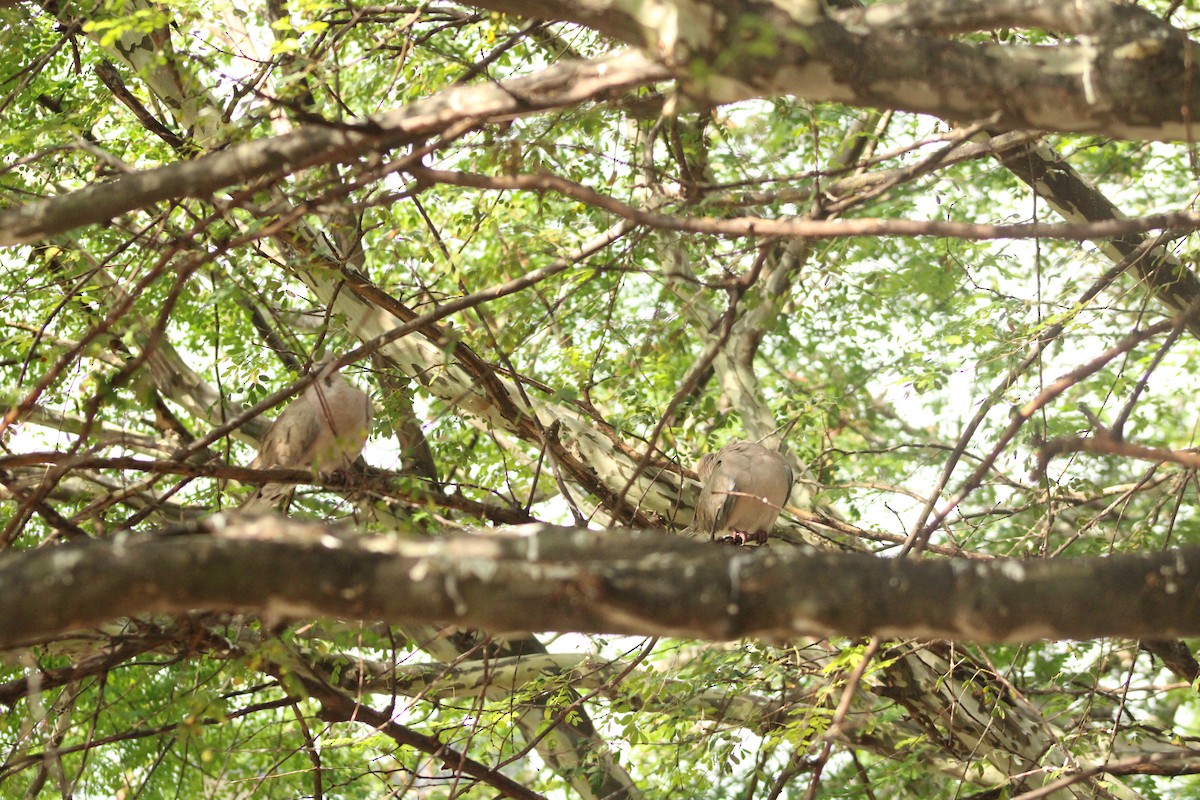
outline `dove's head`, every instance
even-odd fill
[[[312,365],[311,370],[315,372],[324,369],[337,360],[338,354],[326,353],[314,361]]]
[[[312,364],[310,373],[317,376],[317,379],[323,381],[328,385],[332,378],[337,374],[338,370],[332,366],[339,356],[332,354],[326,354]]]

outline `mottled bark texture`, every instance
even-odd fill
[[[269,619],[331,616],[392,622],[453,624],[497,631],[564,631],[682,636],[716,641],[752,637],[782,640],[804,635],[830,635],[941,638],[984,642],[1112,636],[1157,639],[1200,635],[1200,550],[1191,549],[1090,559],[909,561],[781,547],[736,549],[648,532],[545,528],[531,535],[462,535],[429,542],[386,537],[355,539],[322,525],[264,517],[246,521],[217,519],[185,535],[136,537],[7,554],[0,562],[0,646],[20,645],[128,616],[202,608],[257,613]]]

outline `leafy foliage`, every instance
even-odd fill
[[[406,362],[380,345],[347,372],[374,395],[377,421],[365,462],[344,489],[325,481],[297,493],[290,514],[352,521],[363,536],[432,536],[526,519],[603,527],[635,519],[678,531],[689,521],[685,502],[668,514],[632,490],[632,470],[673,475],[733,437],[773,437],[804,470],[801,514],[791,514],[778,547],[800,540],[890,556],[953,498],[958,505],[926,533],[930,559],[1098,555],[1200,543],[1192,469],[1128,457],[1121,440],[1177,452],[1195,446],[1198,344],[1189,332],[1147,338],[1086,373],[1078,368],[1177,311],[1149,281],[1111,274],[1113,256],[1099,240],[862,235],[807,239],[705,233],[704,225],[740,220],[926,220],[998,225],[1058,220],[1045,198],[943,119],[778,96],[710,107],[682,87],[649,82],[541,113],[479,118],[431,137],[318,166],[288,167],[211,194],[183,186],[125,216],[0,251],[0,374],[6,398],[3,545],[15,550],[152,532],[236,505],[247,491],[228,470],[248,463],[260,432],[250,423],[188,451],[203,436],[286,386],[321,352],[344,353],[372,338],[345,298],[367,285],[380,315],[437,313],[466,297],[475,300],[408,335],[433,344],[441,363]],[[1188,797],[1192,782],[1162,776],[1195,770],[1196,670],[1162,655],[1170,644],[1111,641],[968,647],[944,643],[824,641],[713,643],[563,636],[545,643],[524,634],[386,628],[341,622],[196,613],[135,619],[3,654],[0,795],[104,797],[489,797],[523,788],[533,796],[720,797],[856,797],[1019,794],[1108,759],[1130,762],[1115,796]],[[375,6],[306,0],[249,7],[200,3],[0,4],[0,210],[176,164],[312,128],[372,136],[371,117],[443,95],[459,84],[486,86],[615,49],[602,33],[565,22],[526,21],[464,5]],[[1065,134],[1040,137],[1090,186],[1130,216],[1191,208],[1196,163],[1188,146]],[[747,14],[738,23],[739,46],[688,68],[699,88],[747,60],[780,56],[771,18]],[[1035,27],[962,37],[964,42],[1061,46],[1060,36]],[[565,419],[584,425],[611,450],[571,471],[578,438]],[[437,389],[437,380],[469,363],[481,366],[466,384],[497,405]],[[1102,437],[1110,451],[1045,457],[1045,442]],[[578,252],[618,222],[622,207],[636,212],[630,226],[594,252]],[[130,456],[196,470],[143,471],[111,459]],[[510,294],[495,291],[562,261],[563,268]],[[1192,240],[1171,244],[1190,275]],[[1028,403],[1037,406],[1019,433],[1005,433]]]

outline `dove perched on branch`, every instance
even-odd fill
[[[763,544],[791,491],[793,480],[792,469],[782,455],[754,442],[735,440],[717,452],[703,455],[696,469],[703,485],[697,504],[692,530],[700,534],[708,534],[710,541],[722,534],[722,539],[743,545],[748,539]]]
[[[318,377],[299,394],[279,415],[262,438],[258,453],[249,466],[256,469],[286,468],[326,472],[348,469],[362,452],[369,433],[372,416],[371,404],[367,394],[347,381],[340,373],[329,368],[333,358],[326,357],[313,366],[312,370]],[[290,495],[295,487],[289,484],[265,484],[254,491],[241,506],[242,511],[261,512],[277,506]]]

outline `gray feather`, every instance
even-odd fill
[[[250,467],[260,469],[284,468],[310,470],[316,473],[349,468],[361,453],[369,433],[372,415],[369,396],[334,371],[324,375],[329,360],[325,359],[312,368],[322,376],[314,381],[280,413],[260,442],[260,448]],[[243,511],[264,511],[278,505],[291,495],[294,488],[291,484],[265,484],[250,495],[241,507]]]
[[[707,534],[709,539],[732,532],[766,536],[776,520],[790,493],[793,481],[792,470],[783,456],[756,443],[737,440],[726,445],[720,452],[703,456],[697,467],[702,486],[695,513],[694,530],[701,535]]]

